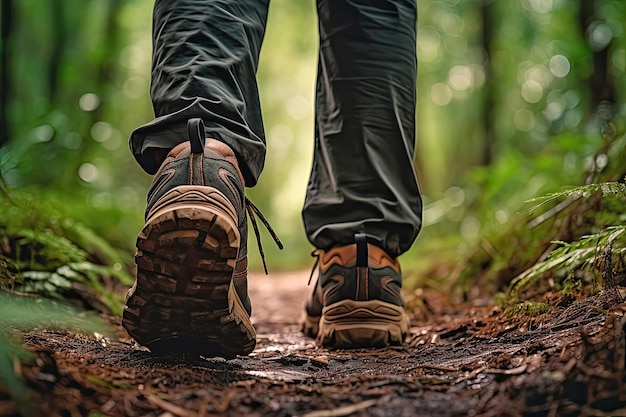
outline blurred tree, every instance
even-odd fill
[[[482,110],[483,108],[483,119],[484,141],[482,152],[482,158],[480,162],[484,165],[490,165],[493,158],[493,149],[496,141],[495,132],[495,122],[493,109],[496,102],[496,92],[492,83],[487,82],[484,85]],[[482,0],[481,8],[482,24],[482,45],[484,52],[483,68],[485,80],[490,80],[493,75],[492,60],[491,58],[493,53],[492,49],[494,12],[493,0]]]
[[[139,96],[132,89],[147,89],[148,79],[141,85],[128,87],[135,68],[147,61],[150,56],[134,43],[137,37],[149,34],[151,4],[133,0],[113,0],[106,2],[90,0],[52,0],[44,3],[34,0],[2,0],[1,5],[2,32],[0,78],[2,91],[0,103],[0,123],[3,145],[0,149],[0,167],[10,187],[43,187],[51,193],[61,192],[68,201],[81,204],[85,216],[89,217],[90,209],[110,210],[110,217],[93,221],[97,230],[110,239],[130,246],[141,221],[143,190],[148,179],[135,164],[127,149],[125,137],[129,129],[150,118],[149,102],[137,104],[146,95],[142,92]],[[141,72],[150,73],[146,66]]]
[[[8,110],[10,89],[9,67],[8,63],[9,57],[9,49],[12,27],[11,23],[13,16],[13,0],[3,0],[0,4],[0,147],[4,145],[8,140],[10,135],[9,131],[8,114]]]
[[[608,3],[604,1],[594,0],[582,0],[580,8],[580,28],[582,32],[582,37],[586,38],[591,49],[593,68],[588,80],[588,86],[591,98],[590,108],[595,110],[599,107],[601,103],[608,103],[610,107],[616,102],[616,92],[612,73],[610,69],[611,65],[610,54],[614,40],[614,36],[613,31],[607,23],[605,19],[597,16],[595,11]]]
[[[496,216],[491,212],[479,214],[474,219],[463,207],[486,211],[500,210],[499,221],[505,221],[528,197],[560,188],[561,184],[575,182],[608,135],[618,135],[623,125],[626,55],[626,2],[622,0],[533,0],[501,1],[419,0],[418,51],[418,143],[416,161],[428,204],[442,199],[445,209],[427,217],[450,225],[450,232],[477,230],[469,226],[476,218]],[[98,220],[103,235],[131,244],[139,227],[149,178],[135,163],[126,146],[129,131],[153,118],[149,97],[151,2],[140,0],[1,0],[0,5],[0,165],[7,182],[14,187],[36,186],[59,191],[83,203],[86,214],[91,209],[111,210],[111,218]],[[258,186],[249,193],[274,223],[278,232],[297,252],[306,254],[308,248],[299,218],[310,167],[312,147],[317,35],[314,1],[273,0],[258,75],[269,149],[265,172]],[[605,101],[613,103],[599,127],[598,105]]]

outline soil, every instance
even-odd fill
[[[626,307],[617,291],[580,300],[563,299],[550,312],[533,316],[526,314],[511,315],[494,306],[488,298],[455,304],[436,291],[421,291],[408,295],[413,328],[404,346],[367,350],[329,350],[318,346],[299,332],[298,321],[309,288],[305,287],[309,272],[250,277],[250,291],[253,302],[253,320],[258,333],[257,349],[249,356],[232,359],[172,356],[155,356],[132,342],[119,326],[119,338],[102,339],[91,335],[43,331],[25,333],[23,343],[36,353],[36,360],[15,367],[26,382],[35,416],[158,416],[162,417],[221,416],[291,416],[314,417],[354,416],[626,416]],[[0,416],[23,415],[4,387],[0,385]]]

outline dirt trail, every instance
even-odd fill
[[[116,416],[295,416],[318,417],[349,416],[541,416],[626,415],[626,342],[625,337],[626,307],[608,296],[565,304],[548,315],[523,320],[507,317],[495,306],[467,304],[449,308],[439,302],[436,294],[425,292],[423,308],[414,311],[412,334],[404,346],[372,350],[326,350],[300,334],[297,324],[307,292],[307,272],[296,274],[276,274],[250,277],[250,291],[253,302],[253,320],[258,333],[257,347],[252,355],[231,360],[190,357],[156,357],[122,337],[119,341],[99,340],[91,336],[33,331],[25,336],[26,344],[37,352],[39,359],[21,370],[40,415],[53,416],[111,415]],[[0,416],[21,415],[0,386]]]

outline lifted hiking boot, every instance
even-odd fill
[[[354,244],[332,248],[328,251],[317,250],[319,269],[318,279],[312,295],[307,302],[302,323],[302,330],[305,335],[316,338],[321,345],[336,348],[356,348],[381,347],[391,344],[402,344],[408,332],[410,320],[404,310],[405,303],[401,291],[401,274],[399,264],[381,249],[366,242],[365,234],[356,234]]]
[[[224,143],[211,139],[205,139],[204,126],[200,119],[189,120],[189,141],[172,148],[154,179],[148,197],[145,226],[138,236],[136,253],[137,277],[134,286],[129,290],[123,314],[122,325],[137,342],[158,353],[183,352],[209,356],[231,357],[249,354],[255,348],[256,334],[250,319],[251,307],[247,292],[247,225],[243,178],[232,150]]]

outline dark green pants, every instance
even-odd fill
[[[353,242],[355,233],[366,233],[369,239],[395,256],[409,249],[420,229],[422,204],[413,165],[415,139],[416,63],[416,0],[317,0],[320,47],[317,82],[314,160],[303,211],[304,223],[310,242],[322,249]],[[159,169],[152,152],[157,148],[168,149],[186,140],[186,120],[200,116],[205,122],[207,135],[221,140],[232,147],[239,160],[247,186],[254,186],[263,168],[266,149],[264,131],[255,76],[267,17],[268,0],[156,0],[154,8],[153,37],[153,63],[151,92],[156,118],[133,132],[130,141],[131,150],[139,163],[150,174]]]

